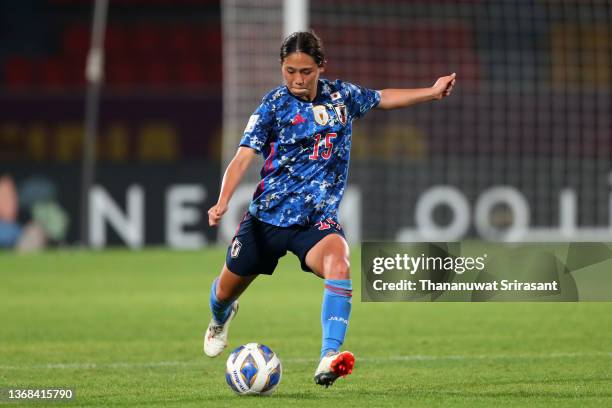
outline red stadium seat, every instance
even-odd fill
[[[208,82],[205,64],[199,61],[192,59],[185,59],[177,63],[178,80],[181,85],[201,85]]]
[[[107,67],[107,82],[111,87],[122,88],[126,88],[133,87],[137,81],[137,68],[135,63],[128,59],[120,59],[116,60],[110,61]]]
[[[68,87],[73,88],[81,88],[85,86],[85,69],[86,57],[77,56],[73,57],[67,56],[61,59],[60,62],[62,69],[65,73],[65,83]]]
[[[75,55],[85,55],[90,47],[90,28],[86,25],[79,24],[67,27],[62,34],[62,44],[64,53]]]
[[[205,69],[204,76],[204,83],[208,85],[214,85],[221,86],[222,78],[222,63],[219,59],[215,61],[209,61],[204,64]]]
[[[196,33],[188,28],[176,26],[169,28],[167,33],[166,33],[168,45],[168,51],[174,53],[181,55],[189,55],[193,54],[194,50],[197,46],[195,37]]]
[[[134,53],[142,55],[152,55],[157,54],[166,48],[162,42],[164,36],[161,29],[163,28],[149,24],[141,24],[128,31],[129,43],[131,44],[131,48]]]
[[[126,28],[120,25],[112,24],[107,27],[105,39],[105,48],[107,55],[111,58],[121,58],[129,55],[129,40],[128,35],[126,32]]]
[[[156,87],[167,87],[172,83],[169,65],[174,62],[162,59],[153,60],[149,60],[142,62],[139,72],[142,72],[142,76],[143,84],[146,85]]]
[[[201,46],[207,54],[213,53],[214,54],[221,54],[221,44],[222,40],[221,37],[222,35],[220,26],[216,24],[206,25],[202,30],[199,31],[200,34],[197,37],[199,42],[202,44]]]
[[[34,70],[35,62],[29,59],[20,57],[9,57],[4,64],[4,77],[7,88],[14,91],[24,90],[32,87],[34,82]]]
[[[63,61],[58,58],[50,58],[42,61],[38,66],[40,70],[41,88],[49,90],[60,90],[66,88],[69,81],[68,74],[65,69]]]

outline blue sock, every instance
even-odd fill
[[[322,332],[323,332],[322,339],[321,358],[323,358],[328,351],[338,351],[343,343],[346,334],[351,308],[352,285],[351,280],[336,280],[326,279],[323,299],[321,316]]]
[[[216,293],[218,278],[216,278],[212,284],[210,295],[210,301],[209,303],[213,318],[217,323],[222,324],[227,320],[231,312],[231,306],[232,302],[222,302],[217,299]]]

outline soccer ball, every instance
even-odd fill
[[[233,391],[240,395],[256,394],[259,395],[268,395],[272,393],[280,383],[282,372],[281,362],[274,352],[265,345],[256,343],[248,343],[237,348],[229,355],[226,365],[226,381]]]

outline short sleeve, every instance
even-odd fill
[[[380,102],[381,94],[380,96],[380,91],[370,89],[347,82],[341,82],[340,85],[343,95],[347,101],[347,107],[350,118],[357,119],[363,116],[370,110],[376,107]]]
[[[273,116],[273,108],[271,102],[265,98],[260,105],[250,117],[245,128],[242,139],[241,140],[239,146],[244,146],[252,148],[258,152],[262,152],[263,147],[267,141],[272,130]]]

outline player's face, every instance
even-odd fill
[[[304,100],[312,101],[316,97],[319,74],[324,71],[323,67],[319,67],[311,56],[302,52],[294,52],[285,57],[282,63],[281,70],[286,85],[292,94]]]

